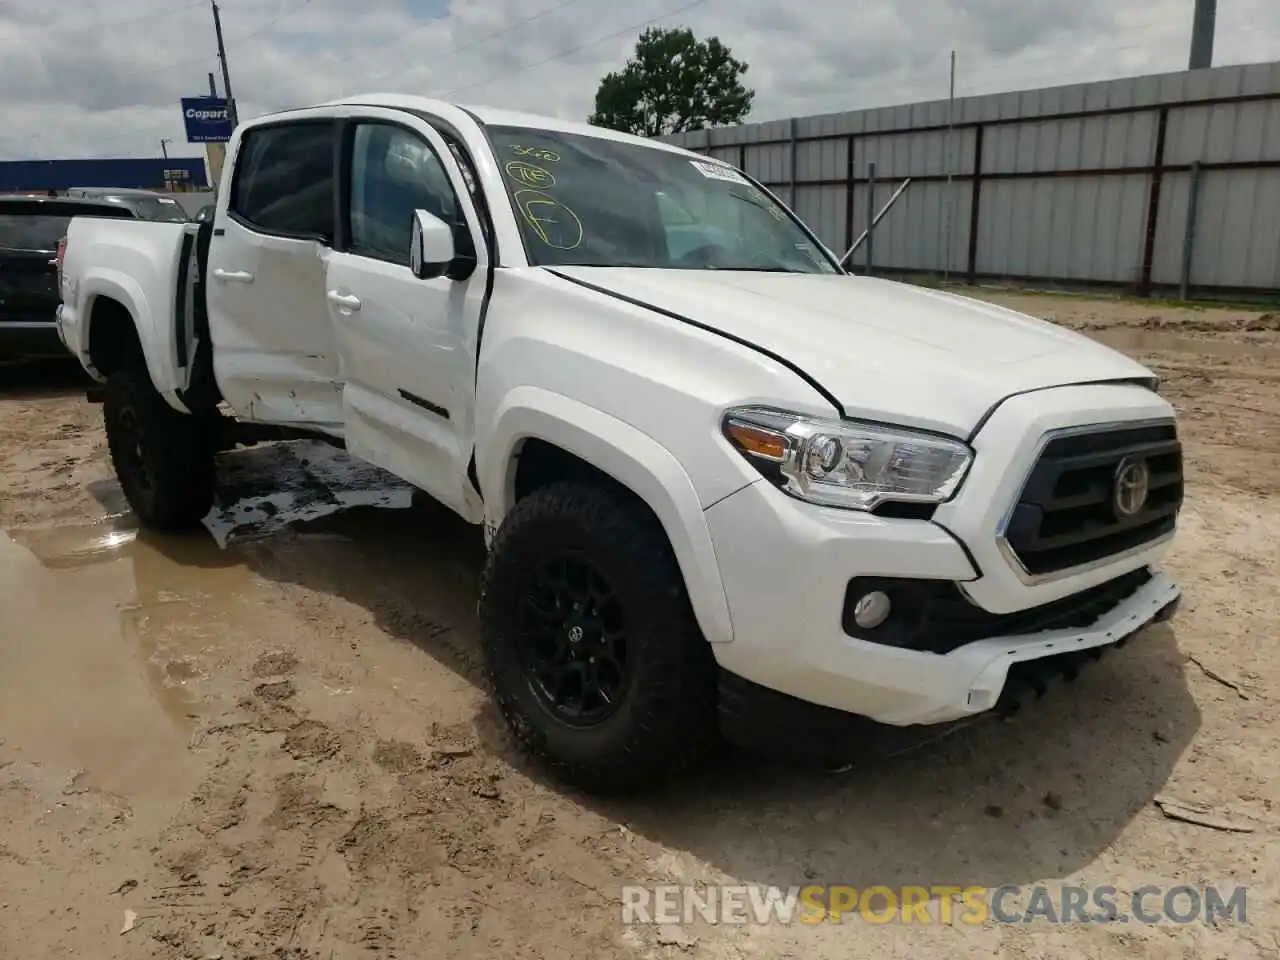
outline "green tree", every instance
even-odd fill
[[[749,67],[735,58],[716,36],[700,42],[689,28],[649,28],[639,36],[634,55],[620,72],[610,72],[600,82],[590,123],[633,134],[650,137],[741,122],[750,110],[755,93],[740,81]]]

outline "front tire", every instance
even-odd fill
[[[173,409],[155,389],[144,365],[126,367],[108,376],[104,395],[104,425],[113,466],[124,493],[138,519],[146,526],[165,532],[196,527],[213,506],[215,486],[216,421],[213,414],[184,415]]]
[[[620,793],[655,784],[693,766],[716,740],[716,664],[693,616],[680,572],[662,529],[650,513],[624,493],[588,483],[557,483],[538,490],[515,505],[494,539],[483,576],[480,604],[481,636],[488,675],[498,706],[520,744],[561,780],[595,793]]]

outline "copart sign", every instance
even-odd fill
[[[206,97],[183,98],[181,102],[187,142],[192,143],[225,142],[230,139],[232,130],[226,98],[204,96]]]

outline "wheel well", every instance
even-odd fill
[[[568,481],[588,482],[611,487],[624,491],[634,499],[641,500],[630,489],[605,472],[579,457],[549,442],[536,438],[531,438],[524,441],[518,452],[514,488],[514,500],[519,501],[541,488],[557,482]]]
[[[134,321],[128,309],[118,301],[109,297],[101,296],[94,300],[89,317],[89,358],[93,368],[106,378],[126,365],[144,356]]]
[[[514,502],[521,500],[539,489],[558,482],[575,482],[591,484],[613,490],[642,510],[664,540],[673,560],[675,559],[673,546],[663,524],[648,502],[628,486],[611,475],[578,456],[550,442],[537,438],[526,439],[518,450],[514,486]]]
[[[581,482],[612,489],[640,507],[669,541],[662,523],[647,501],[628,486],[611,475],[578,456],[550,442],[537,438],[526,439],[518,450],[514,488],[514,501],[518,502],[540,488],[559,482]]]
[[[634,504],[639,516],[649,521],[665,546],[668,555],[687,587],[696,570],[687,569],[681,562],[670,532],[649,502],[628,485],[583,458],[548,441],[537,438],[527,438],[517,449],[511,488],[511,503],[507,504],[507,512],[516,503],[540,489],[555,483],[570,482],[590,484],[614,491],[622,503]],[[707,613],[715,623],[716,612],[708,609]],[[726,609],[723,619],[729,628]],[[689,563],[697,562],[691,552]]]

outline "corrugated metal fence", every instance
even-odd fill
[[[867,223],[868,164],[875,162],[874,204],[878,210],[904,177],[913,181],[873,234],[876,272],[928,273],[960,280],[1004,279],[1025,282],[1123,286],[1145,294],[1178,291],[1184,280],[1191,295],[1280,294],[1280,63],[1266,63],[983,96],[939,101],[698,131],[665,139],[733,163],[775,190],[839,253],[848,248]],[[866,245],[853,258],[855,269],[865,263]]]

